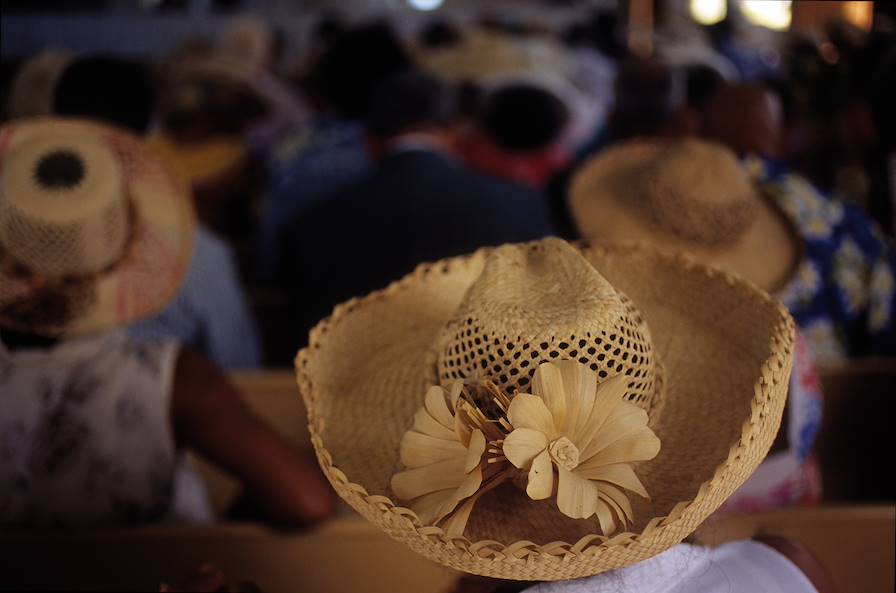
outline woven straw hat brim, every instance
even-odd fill
[[[0,246],[0,326],[38,334],[76,336],[126,325],[157,313],[172,300],[181,286],[191,259],[195,226],[195,218],[187,188],[139,139],[118,128],[84,120],[50,118],[17,121],[0,128],[0,163],[11,148],[35,135],[63,134],[68,130],[83,135],[86,130],[103,138],[119,158],[127,191],[135,213],[136,231],[123,258],[108,270],[99,273],[90,279],[86,303],[79,304],[77,315],[62,324],[41,324],[33,322],[26,325],[15,315],[1,313],[11,302],[26,302],[40,290],[33,278],[23,275]]]
[[[662,142],[646,141],[631,142],[609,149],[590,159],[573,178],[569,192],[569,205],[571,216],[581,236],[588,240],[610,243],[624,241],[646,241],[669,253],[690,252],[701,261],[759,283],[766,289],[779,288],[768,283],[770,276],[779,282],[790,270],[770,270],[769,262],[779,262],[772,267],[788,266],[798,241],[785,216],[757,189],[757,206],[753,219],[738,237],[733,240],[713,245],[704,245],[684,239],[650,222],[649,218],[639,207],[639,201],[634,194],[639,185],[638,177],[643,170],[643,163],[650,161],[664,149]],[[718,190],[722,194],[729,189],[721,179]]]
[[[653,499],[633,498],[636,522],[628,531],[608,539],[599,535],[596,520],[572,520],[560,514],[552,501],[533,502],[513,485],[502,486],[481,498],[462,538],[448,538],[440,527],[422,526],[414,513],[392,498],[388,480],[399,469],[399,442],[429,386],[435,383],[435,369],[427,367],[436,334],[451,317],[482,268],[488,251],[420,266],[415,272],[383,290],[343,304],[311,332],[310,345],[296,356],[298,383],[308,409],[311,438],[321,466],[338,494],[372,523],[430,559],[459,570],[492,577],[526,580],[553,580],[577,578],[629,565],[657,554],[685,538],[746,480],[764,458],[777,432],[785,402],[793,341],[794,322],[785,309],[764,292],[725,273],[699,265],[684,256],[667,256],[643,245],[620,247],[586,247],[582,254],[616,287],[629,296],[645,316],[664,367],[664,412],[653,428],[663,443],[658,457],[635,468]]]

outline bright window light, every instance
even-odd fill
[[[695,21],[702,25],[712,25],[720,22],[726,17],[727,11],[727,4],[726,0],[690,0],[690,12]]]
[[[873,7],[874,3],[870,1],[851,1],[843,3],[842,12],[843,16],[847,21],[860,28],[866,31],[870,31],[872,26],[873,16]]]
[[[792,2],[788,0],[781,1],[777,0],[740,0],[740,9],[742,13],[747,19],[754,24],[766,27],[775,30],[785,30],[789,28],[791,21],[791,6]]]
[[[430,11],[438,9],[443,3],[443,0],[407,0],[409,6],[414,9],[422,11]]]

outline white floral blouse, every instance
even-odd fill
[[[0,524],[56,527],[152,520],[178,515],[183,479],[171,427],[170,406],[174,369],[179,347],[173,342],[134,344],[120,331],[62,342],[50,348],[10,351],[0,341]],[[184,515],[201,518],[201,511],[194,513],[189,500]]]

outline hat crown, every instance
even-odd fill
[[[471,286],[458,310],[437,338],[439,381],[490,379],[510,395],[516,390],[527,392],[534,371],[542,362],[569,359],[588,365],[602,379],[622,373],[631,377],[627,398],[648,411],[656,406],[659,395],[660,368],[647,325],[635,305],[622,293],[617,290],[583,257],[573,247],[558,239],[547,239],[535,244],[499,246],[490,254],[478,279]]]
[[[129,233],[129,210],[125,192],[121,164],[115,153],[95,134],[71,132],[64,134],[45,133],[26,138],[10,148],[3,160],[0,176],[0,248],[29,272],[51,278],[81,277],[96,273],[115,263],[124,255]]]
[[[640,185],[638,194],[644,205],[646,213],[653,223],[686,240],[701,244],[715,244],[734,238],[749,225],[756,213],[756,202],[750,181],[733,152],[721,145],[694,139],[685,139],[662,147],[654,156],[645,163],[636,180]]]

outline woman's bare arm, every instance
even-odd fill
[[[179,445],[193,448],[243,481],[253,498],[264,506],[266,512],[278,520],[295,524],[306,524],[319,521],[331,515],[334,509],[333,494],[316,464],[305,458],[253,414],[223,373],[198,353],[185,349],[180,354],[176,367],[171,410],[174,432]]]

